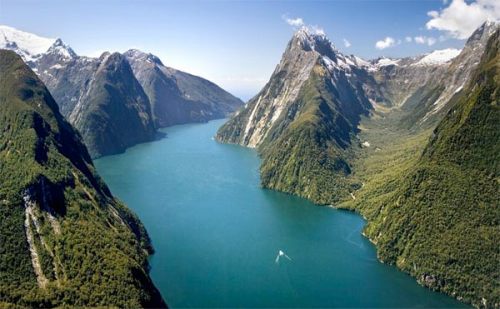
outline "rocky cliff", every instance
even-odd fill
[[[223,118],[229,116],[242,106],[243,102],[208,80],[165,66],[158,57],[136,50],[129,50],[123,54],[130,63],[137,79],[141,84],[151,103],[152,113],[157,126],[162,127],[193,122],[205,122],[214,119]]]

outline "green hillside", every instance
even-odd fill
[[[499,104],[500,94],[500,45],[498,30],[489,41],[481,62],[470,83],[454,98],[453,107],[433,132],[426,132],[411,136],[399,136],[382,146],[382,150],[365,157],[358,162],[357,176],[367,184],[355,193],[356,199],[340,206],[359,210],[369,220],[364,233],[378,246],[378,255],[382,261],[396,265],[418,279],[420,283],[434,289],[442,291],[479,307],[500,307],[500,251],[498,247],[500,211],[500,108]]]
[[[78,134],[59,112],[56,103],[41,81],[14,52],[0,49],[0,304],[5,305],[11,303],[29,307],[80,306],[113,306],[134,308],[145,306],[164,307],[165,303],[149,278],[147,257],[152,251],[147,233],[137,217],[111,195],[110,191],[96,173],[87,150]]]
[[[314,69],[295,102],[284,112],[279,126],[270,131],[267,138],[260,147],[263,159],[261,167],[261,179],[263,187],[303,196],[319,204],[334,203],[349,192],[349,186],[345,177],[351,173],[351,168],[347,160],[351,136],[356,130],[358,118],[348,116],[352,113],[347,112],[342,104],[335,96],[335,86],[331,84],[326,71],[319,65]]]

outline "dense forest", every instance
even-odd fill
[[[113,306],[134,308],[144,306],[165,307],[165,303],[149,277],[147,259],[152,250],[148,235],[137,217],[120,202],[113,197],[107,187],[96,173],[88,152],[79,134],[63,119],[54,100],[43,84],[18,55],[10,51],[0,50],[0,252],[0,305],[13,304],[30,307],[79,306]]]

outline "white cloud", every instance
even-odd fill
[[[304,22],[302,18],[299,17],[295,18],[289,18],[285,16],[283,16],[283,19],[291,26],[295,27],[299,27],[304,26]]]
[[[301,17],[294,18],[290,18],[285,14],[286,15],[282,15],[282,18],[286,23],[295,28],[305,28],[309,31],[315,34],[325,36],[325,32],[324,29],[318,26],[314,25],[307,25]]]
[[[345,47],[348,48],[352,45],[351,44],[348,40],[344,38],[343,41]]]
[[[444,31],[451,36],[458,39],[466,39],[483,23],[488,20],[495,21],[500,20],[500,0],[474,0],[468,4],[465,0],[452,0],[449,6],[439,11],[431,11],[427,13],[431,18],[426,24],[426,29],[435,29]]]
[[[394,46],[396,43],[395,39],[391,37],[386,37],[385,39],[377,41],[375,45],[376,48],[380,50],[388,48]]]
[[[409,43],[413,41],[413,38],[409,36],[406,36],[405,39],[405,41]]]
[[[438,41],[433,37],[419,36],[415,36],[417,37],[414,37],[414,41],[418,44],[426,44],[429,46],[435,45],[434,44]]]
[[[424,44],[425,42],[425,37],[421,36],[417,36],[416,38],[415,36],[415,42],[419,44]]]

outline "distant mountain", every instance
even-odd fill
[[[151,114],[149,100],[134,75],[127,60],[118,53],[105,53],[99,58],[78,57],[71,48],[58,39],[45,53],[41,54],[33,64],[41,79],[45,81],[49,89],[59,103],[62,114],[79,130],[92,157],[96,157],[123,152],[126,148],[138,143],[153,140],[155,136],[155,128]]]
[[[148,141],[154,138],[156,128],[182,123],[201,122],[228,116],[242,106],[243,102],[207,80],[164,66],[157,57],[133,49],[122,55],[105,53],[99,58],[94,58],[79,56],[67,45],[59,39],[48,39],[1,25],[0,29],[4,34],[4,39],[0,43],[0,47],[13,50],[20,55],[42,79],[58,103],[62,113],[81,133],[92,157],[97,157],[122,152],[128,147],[137,143]],[[131,64],[132,70],[128,68]]]
[[[144,89],[150,100],[153,116],[158,126],[163,127],[178,124],[193,122],[204,122],[213,119],[227,117],[243,105],[243,102],[209,81],[199,77],[164,66],[158,57],[136,50],[130,50],[124,53],[124,55],[130,63],[136,77]]]
[[[25,62],[31,63],[41,54],[47,51],[48,48],[56,41],[55,39],[40,37],[30,33],[24,32],[8,26],[0,25],[0,49],[8,49],[13,50],[17,53],[22,56]]]
[[[124,205],[114,198],[95,170],[87,150],[78,133],[60,114],[56,103],[46,87],[17,54],[11,51],[0,50],[0,252],[0,306],[45,307],[71,306],[84,307],[112,306],[121,307],[166,307],[164,302],[148,275],[148,256],[152,249],[147,233],[138,218]]]
[[[418,278],[421,283],[479,306],[498,307],[498,297],[493,282],[496,275],[488,276],[498,264],[491,240],[498,238],[498,201],[500,197],[495,174],[499,159],[497,113],[498,78],[493,72],[498,69],[498,50],[491,41],[500,28],[498,23],[486,22],[472,34],[462,50],[447,49],[415,57],[366,61],[352,55],[344,55],[333,46],[323,33],[317,33],[305,27],[297,31],[288,44],[280,63],[263,89],[245,107],[218,130],[216,137],[219,141],[257,148],[263,159],[260,172],[263,187],[298,195],[319,203],[359,210],[370,222],[365,232],[378,246],[380,259],[395,264]],[[435,148],[443,150],[439,155],[430,156],[440,130],[452,145]],[[438,126],[422,159],[419,158],[432,131]],[[484,223],[484,234],[471,225]],[[455,119],[448,129],[444,124],[450,116]],[[471,222],[462,222],[465,218],[474,218]],[[484,251],[484,257],[473,260]],[[448,252],[454,257],[446,261]],[[482,109],[475,114],[476,107]]]
[[[123,55],[116,53],[112,54],[106,53],[100,57],[98,66],[86,88],[68,117],[69,121],[80,131],[89,150],[95,156],[99,156],[122,152],[128,147],[138,143],[152,140],[155,135],[155,128],[150,109],[149,101],[141,86],[135,78],[129,64]]]
[[[418,129],[424,127],[433,127],[444,115],[451,108],[450,99],[462,89],[476,67],[485,48],[487,41],[493,32],[498,28],[498,24],[494,22],[486,22],[472,34],[461,51],[450,49],[438,51],[423,56],[412,58],[394,59],[392,65],[379,66],[372,70],[373,75],[379,82],[379,86],[385,99],[390,102],[392,106],[403,109],[407,114],[401,121],[400,125],[409,128]]]

